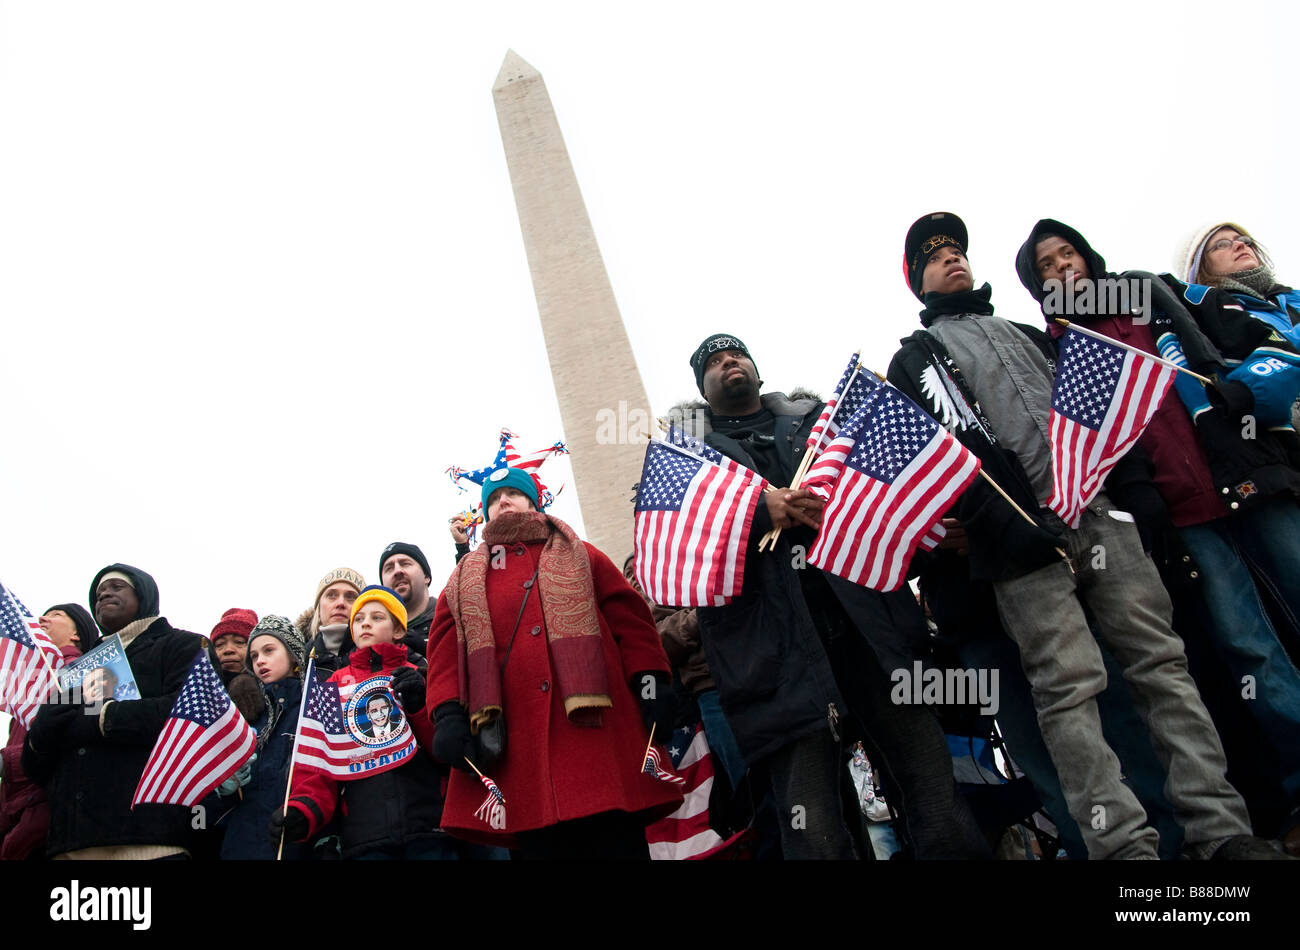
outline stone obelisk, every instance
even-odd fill
[[[632,550],[633,522],[632,487],[640,478],[650,418],[648,400],[544,81],[539,71],[509,50],[492,89],[535,293],[587,538],[619,565]]]

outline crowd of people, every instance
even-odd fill
[[[297,619],[231,607],[203,637],[168,624],[153,577],[134,565],[109,564],[92,579],[88,605],[57,603],[39,624],[69,661],[119,636],[139,696],[115,698],[107,677],[43,704],[27,731],[14,721],[0,774],[0,859],[231,859],[646,860],[648,827],[679,810],[685,789],[639,768],[640,750],[688,725],[702,730],[715,763],[708,812],[722,856],[795,859],[875,857],[871,822],[889,823],[898,857],[973,860],[1007,855],[1009,840],[1046,859],[1287,859],[1300,853],[1300,356],[1300,294],[1279,282],[1265,249],[1237,223],[1216,222],[1191,238],[1180,274],[1114,273],[1080,232],[1054,219],[1036,222],[1016,257],[1017,273],[1046,321],[1035,327],[995,317],[990,285],[975,286],[964,221],[939,211],[919,218],[904,238],[904,277],[921,304],[920,327],[900,342],[886,377],[979,458],[984,472],[943,516],[944,540],[912,557],[910,586],[877,592],[807,564],[826,502],[793,482],[824,401],[810,392],[764,391],[754,355],[736,334],[711,334],[689,356],[701,399],[674,406],[669,421],[770,483],[754,511],[742,593],[722,606],[683,608],[651,603],[635,580],[634,556],[619,566],[545,509],[548,496],[534,471],[500,466],[482,481],[483,538],[472,550],[462,522],[451,523],[456,565],[439,595],[420,547],[396,541],[381,552],[375,585],[347,566],[327,571]],[[1119,462],[1073,528],[1054,513],[1049,420],[1063,318],[1202,375],[1180,373],[1136,446]],[[253,757],[194,808],[131,802],[136,785],[195,656],[203,649],[257,740]],[[347,781],[291,765],[307,675],[344,687],[388,675],[392,693],[366,700],[366,737],[382,739],[409,724],[418,750],[394,769]],[[938,704],[901,700],[894,684],[919,661],[928,668],[995,673],[996,712],[944,696]],[[485,772],[506,795],[509,822],[483,820]],[[992,741],[974,787],[952,749]],[[850,763],[880,784],[856,794]],[[758,538],[779,528],[773,550],[758,552]]]

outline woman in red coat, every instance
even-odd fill
[[[678,807],[681,787],[645,774],[642,769],[651,721],[659,738],[670,734],[673,708],[668,664],[647,606],[603,553],[577,538],[570,526],[537,510],[540,493],[535,479],[522,470],[502,468],[484,483],[485,542],[458,563],[438,601],[429,640],[428,710],[433,710],[435,756],[453,766],[443,816],[443,828],[460,837],[512,848],[522,858],[649,859],[643,827]],[[486,790],[469,763],[481,755],[478,733],[501,716],[509,738],[501,760],[485,770],[505,798],[505,828],[493,828],[481,810]]]

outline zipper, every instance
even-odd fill
[[[828,727],[834,740],[837,742],[841,741],[841,735],[838,727],[839,721],[839,714],[835,704],[832,702],[827,704],[827,719]]]

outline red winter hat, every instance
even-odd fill
[[[233,634],[247,640],[258,621],[258,616],[254,611],[240,608],[232,608],[224,612],[220,620],[212,630],[209,639],[213,644],[222,635]]]

